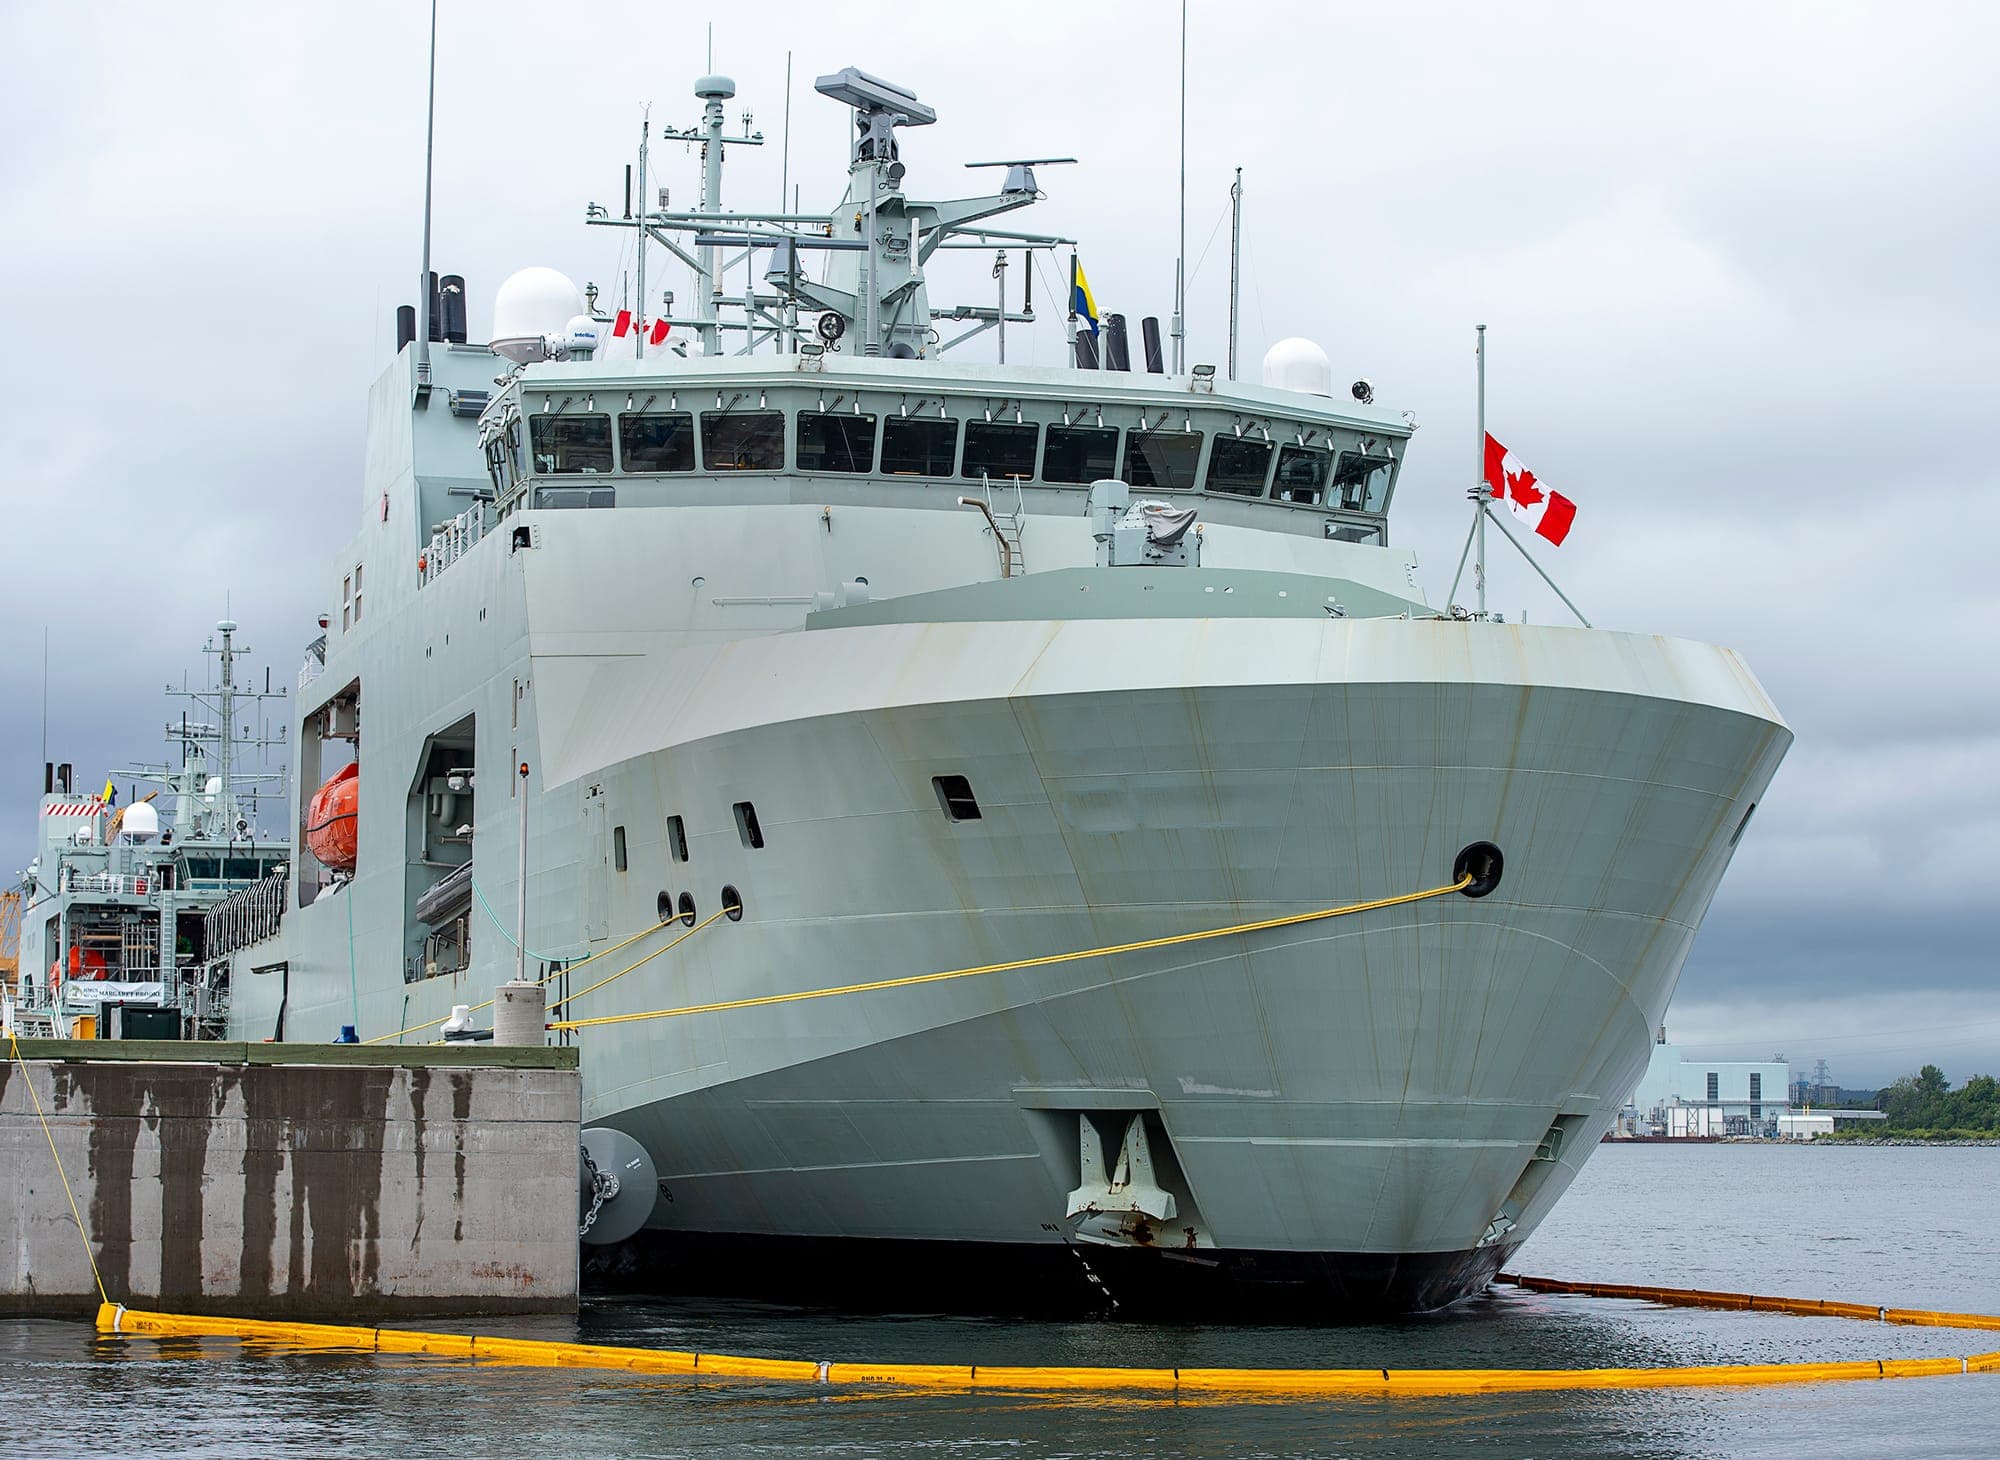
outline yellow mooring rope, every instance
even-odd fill
[[[1376,900],[1182,934],[972,967],[828,988],[767,995],[690,1006],[550,1022],[551,1029],[578,1029],[621,1023],[743,1009],[885,990],[1053,965],[1191,943],[1297,925],[1423,901],[1461,891],[1475,880],[1469,873],[1452,884]]]
[[[587,987],[551,1002],[548,1007],[549,1011],[580,998],[615,981],[674,948],[728,914],[730,909],[725,907],[692,927],[665,945],[628,966]],[[561,1023],[549,1027],[571,1027]]]
[[[2000,1354],[1834,1362],[1573,1369],[1273,1369],[1010,1366],[812,1361],[371,1328],[181,1316],[138,1311],[107,1303],[98,1310],[99,1332],[148,1337],[221,1336],[291,1347],[429,1355],[498,1365],[584,1368],[658,1374],[739,1377],[800,1383],[885,1385],[914,1389],[1036,1392],[1089,1390],[1164,1392],[1185,1400],[1255,1397],[1269,1400],[1310,1399],[1338,1395],[1386,1397],[1484,1394],[1509,1391],[1743,1386],[2000,1372]],[[1725,1307],[1794,1303],[1797,1310],[1853,1317],[1800,1300],[1751,1299],[1750,1295],[1645,1289],[1653,1299]],[[1996,1328],[2000,1318],[1867,1308],[1864,1315],[1906,1314],[1890,1321]],[[1592,1286],[1548,1284],[1555,1290]],[[1547,1280],[1516,1279],[1539,1287]]]
[[[677,918],[668,918],[652,925],[575,963],[553,971],[535,982],[543,986],[566,973],[573,973],[598,959],[620,950],[671,924]],[[360,1041],[364,1044],[384,1043],[441,1024],[451,1016],[447,1014],[394,1032]],[[490,999],[467,1007],[469,1013],[491,1007],[494,1001]]]
[[[53,1132],[35,1089],[33,1075],[19,1051],[18,1036],[9,1030],[10,1056],[19,1068],[50,1150],[74,1220],[101,1302],[109,1302],[99,1268],[54,1139]]]

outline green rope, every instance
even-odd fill
[[[469,879],[476,898],[480,905],[508,945],[517,949],[523,946],[509,931],[487,900],[476,879]],[[539,953],[531,949],[524,949],[528,956],[546,964],[566,961],[572,954],[555,955]]]
[[[351,878],[340,894],[346,905],[346,916],[351,998],[355,1032],[358,1040],[360,1025],[358,998],[358,986],[352,904],[354,886]]]

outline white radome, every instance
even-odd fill
[[[531,266],[511,274],[496,291],[491,346],[495,353],[519,363],[545,359],[547,336],[563,334],[570,320],[585,313],[583,299],[572,279],[557,270],[544,266]]]
[[[1267,351],[1262,364],[1262,383],[1265,387],[1324,396],[1333,395],[1333,374],[1329,357],[1315,342],[1301,337],[1288,337],[1277,342]]]
[[[121,826],[122,833],[133,841],[158,836],[160,828],[158,812],[149,802],[139,801],[127,807]]]

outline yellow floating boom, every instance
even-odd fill
[[[1975,1355],[1817,1363],[1561,1369],[1271,1369],[949,1365],[785,1360],[723,1354],[371,1328],[174,1315],[133,1310],[107,1303],[100,1308],[96,1326],[104,1333],[152,1337],[217,1336],[291,1347],[425,1355],[499,1365],[617,1370],[641,1373],[748,1378],[800,1383],[884,1385],[904,1388],[1036,1392],[1065,1391],[1154,1391],[1197,1397],[1307,1398],[1333,1395],[1420,1396],[1530,1391],[1765,1385],[1926,1377],[2000,1371],[2000,1351]],[[1507,1279],[1535,1289],[1708,1306],[1872,1319],[1898,1313],[1891,1321],[1956,1327],[2000,1328],[2000,1318],[1657,1288],[1635,1289],[1537,1279]]]

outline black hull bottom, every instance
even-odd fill
[[[1150,1321],[1215,1321],[1338,1324],[1433,1312],[1482,1291],[1515,1248],[1497,1245],[1473,1251],[1393,1254],[1237,1251],[1188,1253],[1124,1247],[729,1235],[649,1230],[616,1247],[583,1249],[586,1292],[741,1298],[854,1311],[945,1312],[994,1316],[1075,1317],[1091,1315]]]

